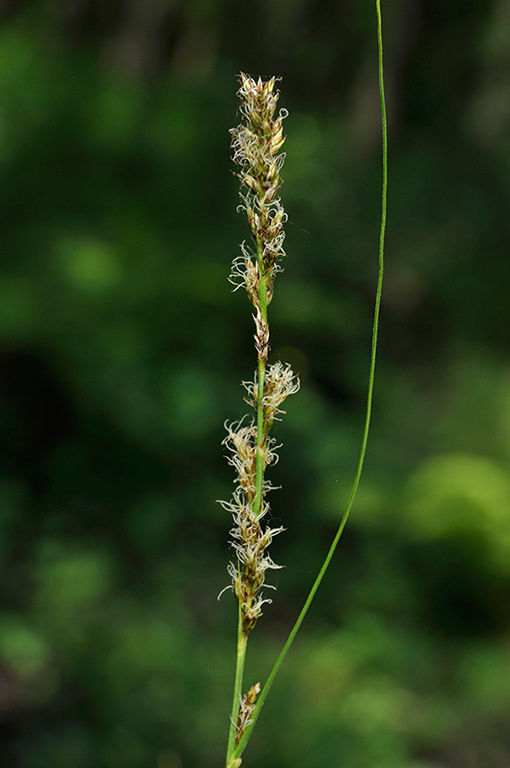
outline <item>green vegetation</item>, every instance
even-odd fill
[[[234,602],[215,599],[225,584],[227,514],[212,500],[229,496],[232,478],[220,451],[224,421],[245,411],[239,380],[250,377],[252,324],[240,294],[229,294],[226,273],[245,228],[233,212],[238,189],[230,173],[228,129],[235,121],[234,77],[239,70],[285,77],[286,133],[285,197],[288,259],[272,308],[273,354],[299,372],[303,387],[275,432],[286,456],[273,470],[274,483],[282,485],[273,523],[288,530],[272,544],[274,560],[287,566],[279,575],[278,601],[264,610],[264,632],[253,638],[254,654],[268,673],[323,559],[349,494],[362,425],[376,269],[374,254],[380,211],[380,143],[373,3],[281,3],[271,17],[264,2],[254,3],[250,26],[240,3],[119,4],[84,2],[72,12],[31,1],[4,10],[0,27],[0,371],[1,481],[0,719],[3,759],[10,768],[211,768],[222,763],[232,674]],[[266,704],[250,746],[250,765],[268,768],[338,766],[345,768],[508,768],[510,722],[509,522],[510,478],[508,327],[510,155],[505,131],[509,51],[503,3],[426,3],[419,13],[394,1],[386,4],[385,52],[390,114],[391,217],[373,427],[362,486],[339,552]]]

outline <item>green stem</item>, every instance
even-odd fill
[[[232,708],[230,720],[227,749],[227,758],[226,762],[228,766],[233,754],[235,746],[235,741],[237,730],[236,726],[239,712],[240,699],[242,692],[243,676],[248,636],[242,631],[242,615],[241,608],[239,605],[237,650],[235,676]]]
[[[376,0],[378,44],[378,69],[382,124],[382,168],[383,172],[381,216],[379,247],[378,276],[374,312],[368,385],[366,414],[361,447],[357,468],[349,499],[330,549],[300,613],[258,699],[252,715],[252,721],[232,754],[232,758],[240,758],[245,748],[269,691],[280,668],[305,617],[330,563],[347,522],[360,482],[366,451],[371,418],[375,373],[377,345],[384,266],[384,248],[387,212],[387,193],[388,175],[387,118],[384,87],[383,58],[382,24],[380,0]]]

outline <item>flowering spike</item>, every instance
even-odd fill
[[[280,151],[285,140],[282,123],[287,111],[277,109],[279,94],[275,89],[276,77],[264,82],[241,73],[239,95],[241,102],[240,110],[243,120],[239,126],[231,130],[233,158],[239,169],[238,174],[241,184],[239,211],[245,213],[253,240],[253,247],[241,243],[241,254],[234,259],[229,280],[236,290],[243,285],[252,306],[255,329],[254,339],[257,356],[257,368],[253,381],[244,384],[248,394],[246,400],[254,409],[255,415],[225,425],[227,433],[224,443],[229,452],[227,459],[236,472],[235,487],[231,502],[220,502],[232,515],[231,545],[237,559],[228,566],[234,594],[239,604],[242,635],[247,636],[255,625],[264,604],[272,602],[262,596],[266,571],[279,568],[267,552],[273,537],[283,531],[282,527],[272,528],[261,524],[262,518],[270,511],[266,496],[273,487],[264,475],[266,468],[278,462],[276,441],[268,435],[272,424],[283,411],[281,406],[286,397],[298,391],[299,381],[289,366],[281,363],[268,364],[269,344],[269,330],[267,307],[272,297],[274,276],[280,269],[278,262],[285,254],[283,248],[285,234],[283,228],[287,218],[278,195],[281,184],[280,174],[285,155]],[[256,699],[255,686],[240,702],[238,734],[243,732]]]
[[[262,258],[258,260],[242,245],[242,256],[234,260],[230,281],[237,286],[244,284],[251,302],[255,305],[254,295],[255,289],[260,287],[260,278],[264,278],[267,293],[265,302],[269,303],[272,296],[272,284],[278,260],[285,255],[283,244],[285,236],[283,226],[287,218],[277,193],[281,185],[280,171],[284,161],[284,153],[278,154],[284,142],[282,122],[288,112],[282,109],[275,118],[279,93],[274,90],[276,77],[265,83],[260,79],[256,81],[241,72],[240,78],[241,86],[238,93],[242,103],[240,110],[244,118],[243,123],[231,130],[233,159],[240,167],[238,176],[245,191],[241,193],[242,203],[240,207],[246,214],[253,237]],[[261,336],[262,342],[268,349],[268,344]]]

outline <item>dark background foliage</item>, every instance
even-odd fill
[[[236,72],[283,76],[281,104],[288,108],[284,200],[289,216],[286,259],[271,309],[273,355],[299,370],[303,385],[275,434],[284,447],[271,479],[284,487],[272,499],[274,521],[288,529],[274,544],[279,589],[253,637],[246,682],[265,678],[322,560],[348,497],[361,440],[376,273],[381,174],[375,11],[369,0],[282,0],[274,3],[225,0],[10,0],[0,8],[0,385],[1,469],[0,762],[10,768],[210,768],[223,762],[233,671],[236,611],[229,593],[215,601],[226,580],[228,518],[215,500],[231,494],[232,475],[222,456],[223,422],[245,412],[239,382],[253,375],[252,323],[246,297],[229,291],[228,268],[248,230],[235,212],[237,190],[229,157],[228,128],[237,123]],[[510,203],[510,5],[508,0],[384,0],[383,5],[390,134],[390,182],[387,263],[372,436],[361,491],[337,556],[260,720],[245,762],[267,768],[508,768],[510,759],[510,368],[508,356]]]

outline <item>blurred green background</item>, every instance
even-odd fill
[[[288,528],[273,544],[278,591],[253,636],[246,685],[265,678],[321,563],[348,497],[361,439],[377,261],[381,168],[374,3],[368,0],[216,0],[5,0],[0,7],[0,451],[0,765],[12,768],[211,768],[224,760],[234,661],[236,610],[230,593],[216,601],[227,580],[229,518],[215,500],[230,497],[233,476],[222,455],[223,422],[245,413],[240,381],[251,377],[255,362],[249,304],[227,281],[230,265],[248,231],[237,213],[237,183],[231,171],[228,128],[238,123],[235,73],[283,77],[281,102],[289,111],[282,197],[289,217],[284,268],[271,309],[273,355],[299,370],[303,385],[275,434],[284,447],[270,478],[284,488],[272,497],[273,521]],[[390,180],[387,260],[372,435],[361,489],[337,556],[260,719],[244,764],[266,768],[508,768],[510,764],[510,107],[510,0],[383,0],[390,135]]]

